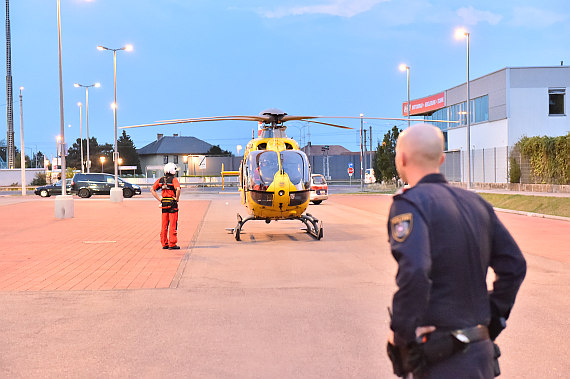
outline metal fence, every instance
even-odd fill
[[[471,181],[475,183],[509,183],[509,147],[492,147],[494,148],[475,149],[471,150]],[[441,168],[442,172],[449,181],[464,182],[468,181],[466,152],[462,151],[449,151],[445,153],[446,158]]]

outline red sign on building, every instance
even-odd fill
[[[434,111],[446,107],[445,95],[445,91],[437,94],[420,99],[411,100],[410,102],[411,110],[410,115],[417,115],[426,113]],[[407,110],[408,104],[407,102],[403,102],[403,116],[407,116],[408,114]]]

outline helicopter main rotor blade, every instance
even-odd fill
[[[336,127],[346,129],[353,129],[355,128],[340,125],[336,124],[322,122],[318,121],[310,120],[302,120],[311,123],[319,124],[324,125]]]
[[[236,115],[234,116],[216,116],[206,117],[186,118],[180,119],[160,120],[155,122],[163,122],[184,121],[188,120],[192,122],[208,121],[219,120],[232,120],[255,121],[267,121],[271,118],[268,116],[252,116]]]
[[[408,121],[408,118],[396,118],[374,117],[369,117],[349,116],[315,116],[315,118],[344,119],[353,119],[374,120],[378,120],[399,121]],[[420,121],[425,122],[425,121],[430,122],[435,122],[454,123],[458,123],[461,121],[441,120],[430,120],[414,119],[410,119],[411,122],[416,122]]]
[[[135,128],[153,126],[180,124],[197,122],[220,121],[231,121],[229,120],[238,121],[265,121],[265,118],[262,116],[230,116],[226,117],[221,115],[221,117],[201,118],[194,118],[174,120],[168,120],[151,123],[126,126],[119,127],[119,129]]]

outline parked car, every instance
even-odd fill
[[[42,197],[49,197],[53,195],[60,195],[61,193],[61,180],[59,180],[55,183],[51,184],[37,187],[34,193]],[[70,194],[71,180],[72,179],[67,179],[67,186],[66,190],[67,194]]]
[[[76,173],[73,178],[71,184],[71,193],[83,198],[88,198],[94,195],[109,195],[111,188],[113,188],[115,184],[115,178],[113,174],[99,173]],[[132,184],[118,177],[118,184],[123,192],[123,197],[128,198],[132,197],[134,195],[141,195],[141,188],[137,185]]]
[[[365,170],[365,177],[364,182],[367,184],[371,184],[376,182],[374,171],[372,168]]]
[[[326,181],[324,176],[320,174],[311,174],[311,178],[310,201],[314,204],[318,205],[324,200],[328,199],[328,185]]]

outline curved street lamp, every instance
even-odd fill
[[[129,44],[119,48],[115,49],[102,46],[97,46],[97,49],[101,51],[105,50],[113,52],[114,76],[114,101],[113,105],[114,115],[114,154],[113,158],[114,164],[115,184],[113,189],[111,189],[111,193],[110,198],[112,202],[123,202],[122,189],[121,191],[118,185],[118,159],[119,157],[117,139],[117,104],[116,81],[117,77],[116,72],[116,52],[121,50],[128,51],[133,51],[133,46]]]

